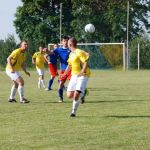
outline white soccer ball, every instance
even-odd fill
[[[95,28],[93,24],[87,24],[85,27],[85,32],[87,32],[91,33],[95,32]]]

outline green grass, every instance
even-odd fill
[[[53,90],[49,92],[37,89],[37,73],[31,70],[31,77],[29,78],[23,74],[25,81],[25,92],[26,98],[32,102],[28,104],[8,103],[7,101],[10,91],[11,83],[10,79],[5,74],[5,72],[1,72],[0,87],[0,150],[109,150],[150,150],[150,71],[131,71],[127,72],[115,71],[92,71],[92,75],[88,82],[89,96],[86,97],[86,103],[81,105],[80,106],[76,118],[71,118],[69,117],[72,105],[71,101],[67,99],[65,93],[65,103],[57,103],[58,99],[57,92],[57,82],[55,81],[53,86]],[[46,81],[48,81],[48,71],[46,74]],[[18,101],[18,94],[16,98]]]

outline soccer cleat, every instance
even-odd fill
[[[18,102],[14,99],[9,99],[8,102],[16,102],[14,103]]]
[[[51,89],[45,88],[46,92],[47,91],[53,90]]]
[[[75,117],[77,116],[73,113],[71,113],[70,117]]]
[[[62,103],[63,101],[63,97],[60,97],[59,101],[57,102]]]
[[[63,100],[60,100],[57,102],[62,103],[63,103]]]
[[[21,101],[19,102],[24,104],[27,103],[31,102],[26,99],[24,99]]]

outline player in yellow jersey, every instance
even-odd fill
[[[88,79],[90,75],[90,70],[88,66],[88,62],[89,56],[86,52],[77,48],[77,42],[75,38],[70,38],[68,42],[68,46],[71,51],[70,55],[69,56],[68,62],[68,66],[65,71],[63,75],[64,75],[69,71],[71,70],[72,71],[71,73],[72,75],[70,81],[68,85],[67,92],[67,97],[73,99],[72,111],[70,116],[73,117],[77,116],[76,115],[76,112],[80,104],[81,98],[83,97],[86,87]]]
[[[30,102],[28,100],[24,98],[24,81],[22,77],[20,75],[18,71],[23,70],[29,77],[30,75],[30,74],[26,69],[25,63],[26,55],[25,57],[25,52],[28,48],[28,45],[26,41],[22,41],[20,46],[21,47],[17,49],[12,52],[7,59],[6,74],[10,77],[13,82],[13,85],[11,89],[11,93],[8,101],[11,102],[16,102],[15,97],[17,89],[18,89],[19,96],[20,98],[20,102],[22,103],[26,103]]]
[[[32,63],[36,65],[37,72],[39,76],[38,84],[38,88],[41,88],[41,84],[45,90],[44,76],[44,65],[46,61],[44,56],[45,54],[45,52],[44,52],[42,47],[39,47],[39,52],[35,52],[32,58]]]

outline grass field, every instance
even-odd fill
[[[0,141],[0,150],[109,150],[150,150],[150,71],[130,71],[126,72],[118,71],[92,71],[92,75],[88,83],[88,88],[90,92],[89,96],[86,97],[86,103],[81,105],[78,111],[76,118],[71,118],[69,117],[72,105],[71,101],[65,97],[65,103],[57,103],[58,99],[57,92],[57,82],[55,81],[52,91],[46,91],[37,89],[37,73],[31,70],[31,77],[29,78],[23,74],[25,81],[25,97],[31,101],[29,104],[9,103],[7,101],[9,95],[11,82],[4,72],[0,72]],[[48,82],[48,72],[46,75],[46,79]],[[18,101],[18,93],[16,98]]]

